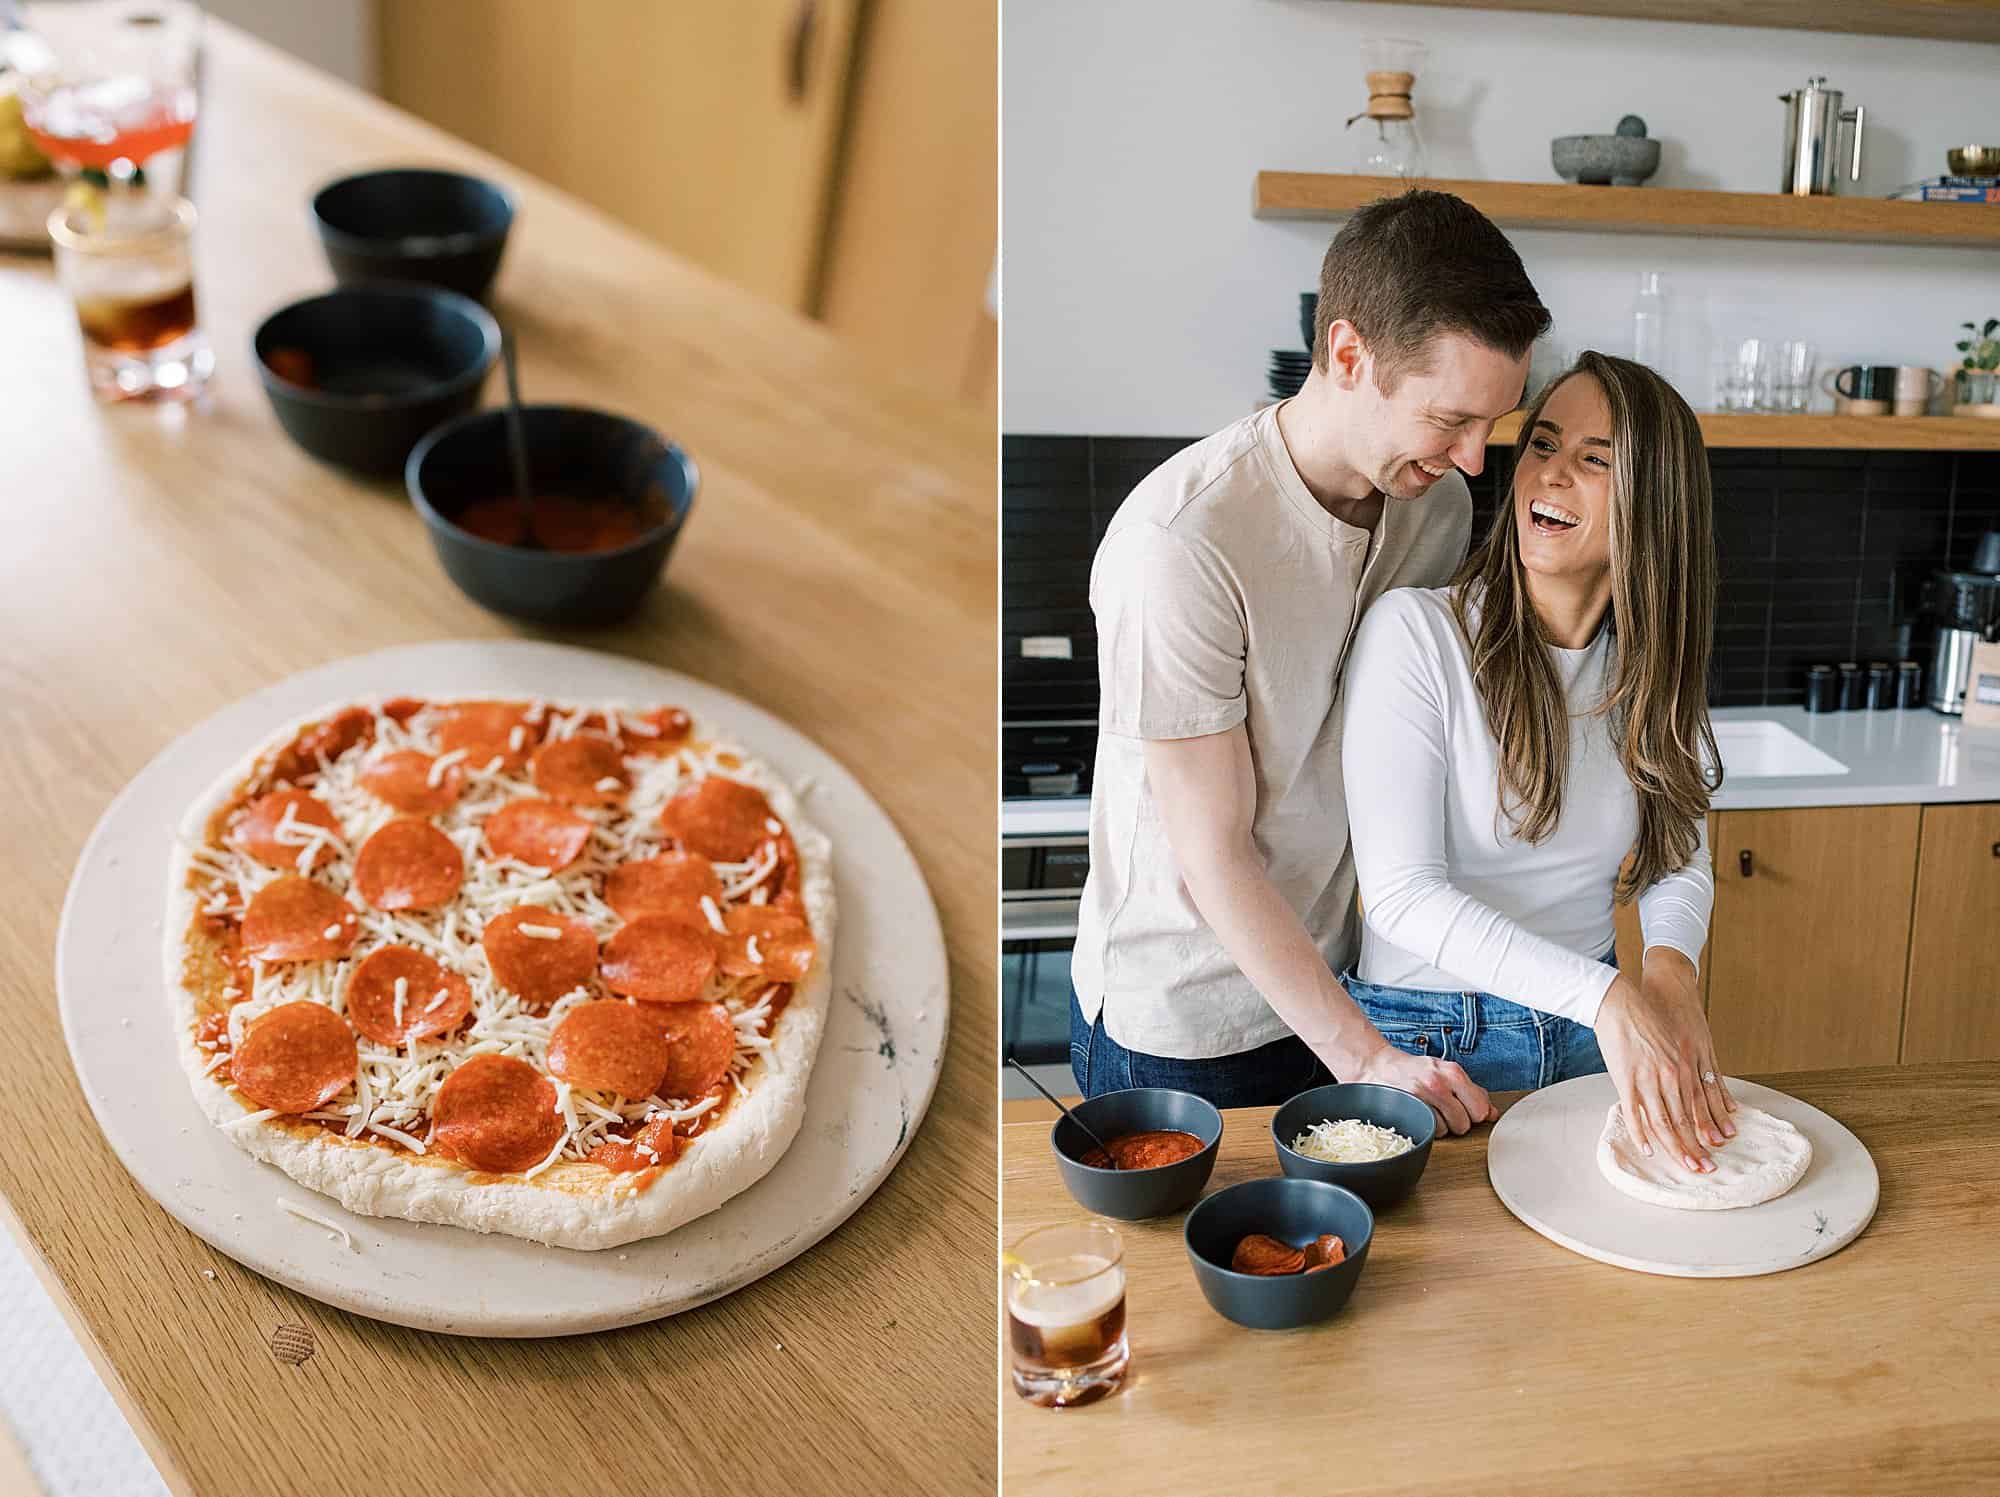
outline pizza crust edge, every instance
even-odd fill
[[[804,1119],[805,1097],[832,995],[831,960],[836,921],[830,842],[801,816],[795,795],[755,757],[746,757],[741,777],[764,792],[790,831],[799,855],[800,890],[817,948],[814,968],[795,990],[780,1019],[773,1054],[759,1059],[744,1076],[748,1096],[733,1100],[720,1125],[688,1141],[677,1160],[642,1191],[625,1174],[587,1189],[557,1189],[535,1181],[496,1179],[447,1160],[355,1143],[319,1128],[275,1120],[221,1129],[234,1144],[358,1214],[456,1226],[483,1233],[499,1232],[552,1246],[596,1251],[667,1233],[714,1210],[768,1174],[795,1138]],[[193,803],[178,827],[170,860],[164,955],[180,1064],[204,1113],[219,1127],[250,1112],[225,1083],[202,1073],[211,1058],[195,1048],[195,998],[182,980],[195,908],[190,847],[202,843],[211,816],[229,801],[265,754],[291,741],[302,729],[349,707],[378,704],[387,697],[361,697],[330,702],[275,731]],[[561,1161],[538,1181],[563,1168],[600,1170],[579,1161]],[[588,705],[628,711],[632,703],[605,700]],[[449,700],[482,699],[470,689]]]

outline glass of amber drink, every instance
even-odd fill
[[[143,194],[115,192],[58,207],[48,220],[58,273],[76,308],[91,387],[100,400],[190,400],[199,395],[213,367],[213,355],[197,323],[191,253],[196,210],[185,198],[163,202]]]
[[[1126,1331],[1126,1286],[1120,1237],[1107,1223],[1095,1222],[1045,1228],[1027,1234],[1004,1256],[1011,1377],[1017,1394],[1045,1408],[1086,1405],[1118,1389],[1130,1360]]]

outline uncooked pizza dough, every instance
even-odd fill
[[[1738,1132],[1720,1147],[1709,1150],[1717,1169],[1707,1174],[1694,1174],[1665,1150],[1646,1156],[1627,1128],[1619,1103],[1612,1103],[1596,1152],[1599,1168],[1612,1187],[1645,1203],[1687,1210],[1723,1210],[1755,1205],[1783,1195],[1802,1179],[1813,1157],[1809,1139],[1790,1123],[1752,1106],[1740,1105],[1732,1117]]]

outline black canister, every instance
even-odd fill
[[[1826,713],[1840,710],[1839,681],[1832,666],[1823,664],[1810,666],[1807,670],[1804,709],[1811,713]]]
[[[1841,662],[1835,667],[1840,689],[1839,710],[1860,710],[1864,705],[1864,691],[1865,683],[1858,662]]]
[[[1923,672],[1921,664],[1914,660],[1901,660],[1898,666],[1897,706],[1902,709],[1915,708],[1923,705]]]
[[[1896,672],[1887,662],[1869,662],[1866,673],[1865,702],[1868,710],[1892,710],[1896,704]]]

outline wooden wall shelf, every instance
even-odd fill
[[[2000,250],[2000,207],[1916,203],[1872,198],[1825,196],[1801,198],[1778,193],[1744,193],[1648,187],[1633,188],[1466,180],[1429,180],[1422,185],[1459,195],[1504,228],[1976,247]],[[1253,213],[1266,220],[1324,220],[1344,216],[1374,200],[1404,191],[1405,184],[1397,178],[1262,170],[1255,179]]]
[[[1766,415],[1747,413],[1698,413],[1698,419],[1707,445],[1720,448],[1790,448],[1876,450],[2000,450],[2000,420],[1968,417],[1863,418],[1826,415]],[[1495,427],[1488,445],[1513,445],[1522,419],[1518,412],[1502,419]]]
[[[1446,7],[1545,12],[1594,17],[1777,28],[1942,39],[1972,42],[2000,43],[2000,6],[1977,0],[1566,0],[1415,0],[1419,3]]]

